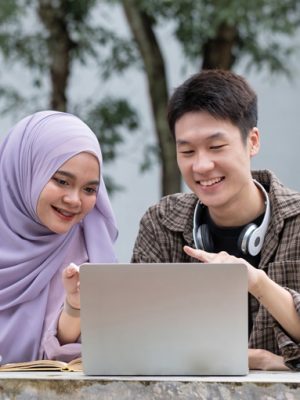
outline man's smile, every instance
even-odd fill
[[[204,187],[209,187],[214,185],[220,182],[226,178],[224,177],[220,177],[216,178],[212,178],[207,180],[196,180],[197,184],[199,184]]]

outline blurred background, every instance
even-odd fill
[[[216,68],[230,69],[245,76],[258,95],[259,105],[259,124],[262,146],[260,153],[253,161],[253,168],[269,168],[288,186],[300,191],[299,158],[300,132],[298,118],[300,106],[300,0],[294,0],[124,0],[10,0],[0,2],[0,141],[4,138],[11,126],[24,116],[41,109],[54,109],[74,113],[84,120],[94,131],[99,139],[104,159],[104,177],[110,192],[120,231],[117,249],[119,261],[129,262],[140,219],[146,209],[164,195],[187,189],[181,181],[176,162],[175,148],[166,123],[166,103],[172,91],[188,77],[201,69]]]

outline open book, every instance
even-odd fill
[[[0,365],[0,372],[9,372],[34,371],[73,371],[71,372],[78,371],[82,371],[82,358],[78,358],[69,362],[69,363],[61,361],[53,360],[40,360],[24,362],[11,363]]]

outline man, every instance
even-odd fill
[[[228,71],[212,70],[202,72],[193,76],[176,89],[169,102],[168,113],[169,126],[176,142],[178,165],[184,180],[193,193],[166,196],[156,205],[150,208],[141,220],[140,229],[133,252],[132,262],[191,262],[196,260],[212,263],[245,263],[248,271],[249,308],[249,368],[269,370],[300,369],[300,198],[300,194],[284,187],[270,170],[251,172],[250,165],[251,158],[258,153],[260,146],[260,135],[257,126],[257,96],[242,77]]]

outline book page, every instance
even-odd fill
[[[5,364],[0,366],[0,372],[4,372],[31,371],[82,371],[82,363],[81,358],[77,358],[68,363],[56,360],[39,360],[26,362],[12,363]]]

